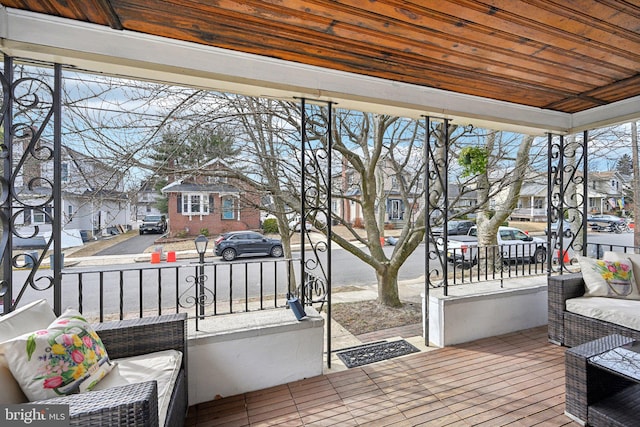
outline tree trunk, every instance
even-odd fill
[[[380,233],[380,237],[383,238],[385,234],[384,224],[385,220],[386,209],[385,200],[386,202],[384,183],[384,174],[381,165],[377,165],[375,172],[376,186],[378,194],[376,198],[377,203],[378,207],[377,216],[377,227]]]
[[[378,285],[378,302],[390,307],[398,307],[402,306],[399,296],[397,278],[397,271],[394,271],[387,266],[383,270],[376,273]]]

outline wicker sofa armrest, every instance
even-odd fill
[[[566,307],[565,303],[569,299],[582,296],[585,290],[583,278],[581,273],[552,276],[548,277],[548,335],[551,342],[558,344],[564,344],[564,314]]]
[[[583,277],[581,273],[574,273],[572,274],[568,274],[549,277],[548,284],[549,288],[549,292],[553,292],[556,297],[555,303],[561,303],[564,308],[566,300],[584,295],[585,287]]]
[[[157,385],[156,380],[142,383],[133,384],[101,390],[63,396],[45,400],[32,402],[36,404],[69,405],[70,425],[75,426],[95,425],[114,426],[134,426],[157,427],[159,423],[158,416],[158,406]]]
[[[150,353],[163,350],[174,349],[183,352],[183,366],[186,359],[187,335],[187,313],[174,314],[100,323],[92,325],[105,346],[110,359],[120,358]]]

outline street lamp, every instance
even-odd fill
[[[207,247],[208,243],[208,238],[201,234],[200,235],[196,237],[194,242],[196,247],[196,250],[200,257],[200,262],[203,263],[204,261],[204,255],[206,252]]]
[[[206,251],[208,243],[208,238],[201,234],[196,237],[194,241],[197,252],[199,256],[199,271],[196,277],[197,282],[198,286],[198,294],[199,292],[198,301],[198,312],[200,316],[204,316],[204,304],[205,300],[204,281],[205,281],[204,274],[204,258]]]

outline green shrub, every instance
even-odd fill
[[[208,228],[201,228],[200,230],[200,234],[201,234],[208,237],[209,236],[209,232]]]
[[[263,228],[264,233],[269,234],[276,234],[280,231],[279,230],[276,218],[268,218],[263,221],[262,229]]]

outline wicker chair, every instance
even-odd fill
[[[568,299],[582,296],[585,291],[584,281],[581,273],[548,277],[548,335],[551,342],[565,346],[572,347],[610,335],[617,334],[627,337],[640,340],[640,331],[566,311],[566,303]],[[638,306],[640,310],[640,300]]]
[[[107,349],[110,358],[114,359],[145,354],[163,350],[174,349],[183,352],[182,366],[174,387],[166,418],[165,426],[183,426],[188,403],[187,388],[187,348],[186,313],[175,314],[129,320],[109,322],[93,325]],[[32,403],[61,404],[68,404],[70,408],[70,424],[74,426],[158,426],[158,406],[157,385],[155,381],[134,384],[103,390],[71,395],[40,401]]]

